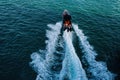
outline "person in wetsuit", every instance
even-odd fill
[[[63,35],[63,30],[64,32],[67,28],[67,31],[72,31],[72,25],[71,20],[71,16],[67,10],[64,10],[63,14],[62,15],[62,19],[63,19],[62,23],[62,27],[60,31],[62,33],[59,35]]]
[[[63,26],[66,22],[68,25],[69,26],[71,26],[71,16],[66,9],[63,13]]]

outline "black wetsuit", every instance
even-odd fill
[[[65,21],[70,21],[70,25],[71,23],[71,15],[65,14],[67,15],[63,15],[63,23],[64,25]]]
[[[66,31],[71,31],[72,30],[71,25],[72,24],[71,21],[71,15],[67,14],[66,14],[64,15],[63,16],[63,21],[61,31],[61,35],[63,35],[63,31],[66,29],[68,30]],[[71,27],[69,29],[66,27],[64,25],[66,21],[69,21],[69,24],[67,24]]]

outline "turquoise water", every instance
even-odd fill
[[[30,55],[34,52],[38,51],[40,49],[45,49],[46,45],[45,43],[46,37],[46,31],[48,28],[47,24],[56,24],[56,22],[61,21],[61,16],[64,9],[67,9],[71,14],[72,18],[72,22],[76,23],[83,32],[88,38],[89,43],[93,46],[98,55],[96,58],[97,61],[104,61],[107,65],[108,70],[118,75],[115,80],[120,80],[120,68],[119,70],[120,64],[119,65],[120,57],[120,0],[55,0],[50,0],[52,1],[46,0],[19,0],[21,1],[15,0],[1,0],[0,3],[0,80],[35,80],[37,75],[37,74],[29,64],[30,61],[31,63]],[[76,54],[81,58],[82,54]],[[80,51],[75,51],[78,52]]]

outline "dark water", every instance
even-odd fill
[[[55,24],[56,22],[61,21],[61,14],[64,9],[68,9],[72,16],[72,20],[73,22],[78,24],[80,29],[82,29],[85,35],[89,37],[88,40],[89,41],[91,45],[93,45],[95,50],[98,54],[97,58],[95,59],[98,60],[103,61],[107,63],[108,70],[112,72],[113,73],[117,74],[116,80],[120,79],[120,48],[120,1],[118,0],[91,0],[93,1],[87,0],[55,0],[57,1],[51,0],[52,1],[46,0],[19,0],[21,1],[13,0],[1,0],[0,3],[0,80],[35,80],[37,75],[31,67],[30,68],[29,62],[31,61],[30,56],[32,53],[37,51],[40,49],[44,49],[46,45],[45,43],[46,37],[45,32],[46,34],[47,24],[51,23]]]

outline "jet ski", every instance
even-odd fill
[[[67,30],[67,32],[72,31],[72,27],[71,16],[67,10],[64,10],[63,15],[62,14],[63,18],[62,27],[63,31]]]

